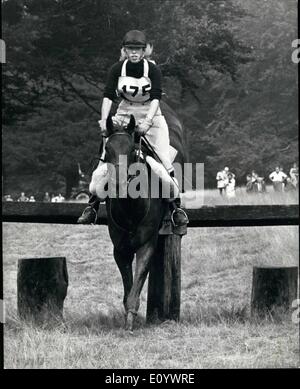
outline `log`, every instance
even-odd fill
[[[67,266],[65,257],[50,257],[46,258],[23,258],[18,261],[17,290],[17,297],[18,313],[21,319],[33,321],[39,323],[46,323],[63,319],[63,308],[64,300],[67,294],[68,282],[68,277]]]
[[[263,318],[272,316],[274,318],[280,318],[284,314],[290,312],[292,307],[292,301],[297,298],[298,271],[298,267],[274,267],[263,266],[259,267],[253,267],[252,291],[251,298],[251,316],[254,318]]]
[[[289,205],[229,205],[203,206],[198,209],[185,209],[189,219],[188,227],[208,227],[241,226],[260,226],[283,225],[299,225],[299,208],[298,204],[293,204]],[[77,224],[77,220],[83,211],[87,204],[79,203],[46,203],[38,202],[34,203],[26,202],[2,202],[2,221],[7,222],[42,223]],[[107,225],[107,217],[105,204],[100,204],[98,215],[99,215],[97,224]]]
[[[156,254],[151,264],[149,274],[147,308],[146,319],[148,323],[153,323],[157,321],[174,320],[178,321],[180,317],[181,276],[181,236],[173,234],[174,235],[163,235],[159,236]]]

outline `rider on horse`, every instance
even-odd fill
[[[121,126],[129,123],[131,114],[135,117],[137,124],[137,133],[141,136],[145,137],[158,157],[168,174],[174,179],[174,170],[170,156],[170,146],[169,131],[167,123],[160,109],[160,101],[162,94],[162,75],[160,69],[154,62],[147,59],[151,55],[152,47],[148,44],[144,33],[137,30],[132,30],[127,33],[123,39],[121,53],[121,59],[110,68],[106,85],[104,92],[104,96],[101,111],[101,119],[99,123],[103,137],[107,135],[106,122],[111,110],[112,104],[116,97],[120,97],[121,101],[119,105],[115,116],[112,118],[115,125]],[[105,162],[105,138],[103,138],[103,151],[101,157],[98,167],[94,172],[90,186],[91,196],[89,200],[89,205],[78,220],[78,223],[87,224],[95,223],[97,219],[97,213],[101,199],[99,193],[96,194],[96,184],[107,174],[107,170]],[[177,198],[171,203],[174,204],[176,220],[179,225],[187,224],[188,220],[185,214],[180,208],[180,200]]]

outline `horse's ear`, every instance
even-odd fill
[[[130,115],[130,119],[129,123],[127,127],[127,132],[131,133],[135,130],[136,124],[136,123],[135,119],[133,115]]]
[[[112,134],[114,130],[114,125],[113,123],[111,114],[110,114],[107,119],[106,121],[106,125],[108,136]]]

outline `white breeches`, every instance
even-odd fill
[[[157,112],[153,119],[153,124],[145,136],[145,137],[149,142],[167,170],[172,172],[173,168],[170,156],[170,146],[169,131],[167,123],[164,116],[163,116],[159,107]],[[149,103],[142,104],[138,104],[130,103],[124,100],[123,99],[119,106],[115,116],[112,118],[114,123],[120,125],[125,124],[126,126],[129,122],[131,113],[135,118],[136,122],[145,118],[149,110]]]
[[[159,107],[157,113],[153,119],[153,125],[149,130],[145,136],[162,162],[163,166],[152,158],[147,155],[146,160],[156,175],[161,178],[162,183],[165,188],[165,193],[171,192],[169,197],[176,198],[179,194],[178,184],[174,183],[174,182],[168,173],[173,170],[171,159],[174,160],[177,151],[170,146],[169,131],[165,118],[162,114]],[[122,100],[114,117],[112,117],[114,124],[125,126],[129,123],[131,114],[135,117],[136,122],[146,117],[149,109],[149,103],[139,104],[130,103],[124,100]],[[108,193],[104,189],[108,181],[108,171],[106,163],[100,161],[97,167],[93,173],[89,189],[92,194],[95,194],[102,199],[106,197]],[[103,153],[102,158],[105,157]]]
[[[89,186],[89,190],[91,194],[96,195],[101,199],[107,198],[106,197],[107,193],[106,195],[104,188],[108,181],[108,170],[106,162],[100,161],[97,167],[93,172],[90,184]]]
[[[176,179],[172,179],[163,166],[151,157],[147,155],[146,160],[151,168],[151,174],[154,174],[160,178],[162,183],[162,194],[165,199],[173,199],[178,197],[180,193],[178,183]],[[97,168],[94,171],[92,175],[92,179],[89,187],[89,191],[94,195],[103,200],[107,197],[108,192],[107,191],[106,185],[108,182],[109,177],[108,172],[107,163],[100,161]]]

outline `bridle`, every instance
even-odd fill
[[[137,154],[137,162],[140,163],[141,157],[141,141],[142,137],[139,138],[139,145],[138,150],[135,149],[134,136],[134,132],[131,134],[127,133],[129,132],[119,131],[115,131],[117,132],[112,133],[107,139],[106,145],[108,143],[109,139],[110,139],[115,136],[120,135],[124,135],[128,137],[132,142],[133,140],[133,147],[131,151],[130,149],[130,153],[135,152],[133,153]],[[127,168],[127,185],[135,178],[138,176],[135,174],[129,174]],[[114,165],[115,167],[119,167],[120,165],[120,163],[115,163]]]
[[[134,140],[134,131],[133,134],[129,134],[128,132],[118,131],[112,134],[107,138],[110,139],[114,136],[119,135],[125,135],[130,138],[133,142],[133,149],[129,152],[136,152]],[[109,210],[110,216],[112,221],[117,227],[118,228],[124,231],[128,232],[127,230],[118,223],[116,221],[114,218],[112,210],[112,204],[110,201]],[[148,215],[150,208],[150,200],[148,197],[147,202],[147,207],[144,215],[140,222],[141,223],[145,220]],[[128,174],[128,169],[127,171],[127,189],[129,185],[129,183],[138,175],[134,174]],[[140,162],[141,150],[141,138],[140,136],[139,143],[139,148],[137,152],[138,157],[137,158],[138,162]],[[119,166],[120,164],[121,163],[117,163],[113,165],[115,166]]]

